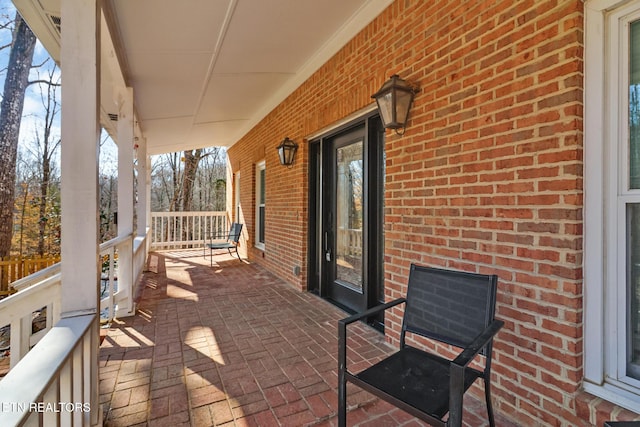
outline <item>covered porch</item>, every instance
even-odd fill
[[[337,425],[337,323],[346,313],[313,294],[301,292],[258,265],[224,255],[214,257],[214,266],[197,250],[176,250],[151,253],[150,258],[158,270],[144,272],[137,314],[112,324],[100,348],[99,363],[99,389],[107,426],[159,425],[230,426],[272,426]],[[424,425],[409,415],[355,388],[349,395],[349,426],[377,425],[410,426]],[[357,350],[350,355],[351,363],[375,359],[393,351],[379,332],[363,324],[356,324],[349,330]],[[486,411],[483,403],[467,398],[465,420],[470,425],[483,425]],[[497,420],[500,426],[513,425],[502,419]]]
[[[640,91],[640,73],[620,73],[640,60],[640,0],[425,1],[421,0],[229,0],[172,2],[168,0],[12,0],[62,71],[62,264],[16,297],[23,309],[0,307],[0,319],[12,325],[12,369],[0,383],[0,401],[15,405],[0,414],[0,425],[189,425],[336,425],[336,321],[346,314],[314,293],[360,312],[405,295],[411,263],[498,275],[497,317],[506,322],[494,346],[493,394],[497,414],[520,425],[599,426],[608,420],[640,420],[640,335],[626,332],[640,330],[640,185],[632,163],[640,171],[640,103],[628,100],[627,83]],[[225,221],[244,224],[239,254],[248,262],[226,261],[212,269],[199,250],[155,254],[150,188],[152,155],[210,146],[227,147]],[[98,153],[101,126],[118,144],[118,238],[104,243],[98,239]],[[418,88],[405,127],[385,130],[372,95],[395,73]],[[415,425],[417,421],[364,395],[351,393],[349,425]],[[399,340],[402,311],[397,309],[378,321],[386,336],[357,324],[356,333],[377,339],[377,355]],[[100,301],[101,260],[118,250],[118,292]],[[46,336],[32,336],[30,314],[45,305],[51,308]],[[280,162],[276,146],[286,140],[296,141],[298,149],[293,165]],[[100,346],[99,314],[106,306],[117,320]],[[57,402],[80,403],[77,411],[46,411]],[[202,240],[181,232],[171,234],[179,243]],[[157,272],[142,272],[147,259],[159,261]],[[620,49],[622,39],[638,49]],[[475,426],[471,412],[463,420]]]

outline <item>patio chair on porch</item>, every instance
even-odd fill
[[[502,321],[494,319],[497,283],[497,276],[476,274],[411,265],[406,298],[401,298],[344,319],[339,322],[338,376],[339,426],[346,427],[347,391],[347,380],[382,399],[391,403],[412,415],[435,426],[460,427],[462,422],[464,392],[479,378],[483,378],[489,425],[495,426],[490,394],[490,374],[493,337],[503,325]],[[378,312],[405,303],[399,351],[359,373],[351,373],[347,367],[347,326],[355,321],[368,318]],[[434,344],[433,349],[442,348],[440,342],[461,350],[455,358],[449,358],[434,350],[427,351],[408,344],[404,339],[419,336],[428,338]]]
[[[204,256],[206,256],[206,249],[210,249],[210,259],[211,267],[213,264],[213,254],[214,250],[228,249],[229,255],[233,255],[232,250],[235,252],[239,260],[241,260],[238,250],[239,241],[243,225],[239,223],[232,223],[228,233],[222,236],[214,235],[209,236],[208,241],[205,238],[204,247]]]

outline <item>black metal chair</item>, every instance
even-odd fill
[[[238,250],[239,241],[243,225],[239,223],[232,223],[228,233],[223,236],[218,236],[214,235],[210,236],[208,243],[205,239],[204,245],[205,257],[207,247],[210,251],[210,262],[212,267],[213,261],[213,251],[215,250],[228,249],[229,255],[233,255],[231,250],[234,250],[240,261],[241,259]]]
[[[435,426],[462,426],[463,395],[476,379],[483,378],[489,424],[495,426],[490,393],[491,358],[493,338],[505,322],[494,319],[497,283],[497,276],[476,274],[411,265],[406,298],[401,298],[344,319],[339,322],[338,378],[339,426],[346,427],[347,381],[351,382],[382,399]],[[399,351],[359,373],[351,373],[347,367],[347,325],[403,303],[405,303]],[[407,336],[413,334],[462,349],[453,360],[430,351],[421,350],[406,343]],[[478,369],[469,366],[478,354],[482,356],[484,366]]]
[[[640,421],[608,421],[604,423],[604,427],[640,427]]]

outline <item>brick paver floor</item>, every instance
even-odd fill
[[[297,290],[257,265],[218,255],[212,268],[201,251],[155,252],[149,256],[156,272],[144,272],[142,284],[143,289],[136,316],[115,321],[109,329],[100,351],[100,400],[105,412],[105,426],[284,426],[337,425],[337,323],[346,313],[316,296]],[[416,426],[423,425],[405,413],[350,385],[348,425],[359,426]],[[379,333],[364,325],[354,324],[349,331],[355,350],[350,356],[350,364],[363,364],[365,360],[375,361],[393,350]],[[474,420],[474,413],[464,417]],[[479,405],[481,414],[485,405]]]

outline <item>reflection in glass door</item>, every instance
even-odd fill
[[[362,243],[363,229],[363,180],[364,176],[363,161],[363,140],[336,149],[336,243],[336,283],[362,293],[363,279]]]

